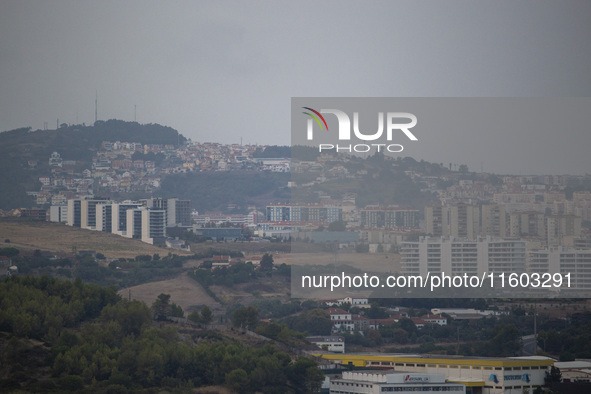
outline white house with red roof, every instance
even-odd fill
[[[344,331],[355,331],[355,322],[353,321],[352,314],[340,308],[329,308],[325,311],[330,315],[330,319],[333,325],[332,332]]]
[[[373,329],[376,330],[380,328],[381,327],[385,327],[390,326],[398,322],[399,321],[399,317],[389,316],[391,317],[380,319],[369,319],[368,323],[369,325],[369,329]]]
[[[427,314],[420,317],[426,322],[429,323],[434,323],[443,326],[447,325],[447,318],[441,315]]]
[[[231,256],[227,255],[214,255],[212,259],[212,267],[225,267],[230,266],[231,258]]]
[[[418,329],[423,328],[425,325],[430,324],[435,324],[433,323],[429,323],[422,319],[418,317],[411,317],[412,322],[413,322]]]

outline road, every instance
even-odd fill
[[[522,344],[521,355],[524,356],[531,356],[536,354],[537,347],[535,343],[535,339],[533,334],[521,337]]]

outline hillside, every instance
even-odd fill
[[[138,255],[151,255],[155,254],[166,255],[170,250],[147,244],[138,240],[126,238],[112,234],[82,229],[54,223],[22,220],[0,219],[0,240],[4,243],[7,238],[11,242],[2,244],[22,250],[41,250],[56,253],[71,253],[74,247],[78,250],[92,250],[102,253],[108,258],[132,258]],[[174,252],[180,255],[184,253],[180,251]]]
[[[225,211],[230,203],[244,208],[250,205],[262,206],[274,201],[290,201],[290,190],[286,187],[290,179],[290,173],[266,173],[250,171],[235,171],[233,172],[199,172],[183,174],[175,174],[168,176],[163,180],[161,188],[162,196],[166,198],[178,197],[191,199],[200,211],[218,210]]]
[[[25,192],[39,189],[39,176],[50,174],[49,158],[53,151],[59,152],[64,159],[75,161],[77,170],[90,168],[94,152],[98,149],[103,141],[117,141],[138,142],[144,144],[163,144],[177,145],[187,140],[174,129],[156,124],[149,124],[143,125],[136,122],[128,122],[116,120],[98,121],[92,126],[80,125],[64,126],[54,130],[32,130],[28,128],[17,129],[0,133],[0,192],[0,209],[10,209],[20,207],[29,207],[34,205],[31,198]]]
[[[279,346],[269,342],[265,343],[228,330],[180,327],[160,321],[156,326],[152,318],[155,311],[142,302],[122,300],[112,287],[107,288],[86,284],[81,281],[61,281],[55,278],[41,277],[16,277],[0,282],[0,384],[3,392],[78,392],[111,393],[193,392],[193,388],[208,386],[217,387],[204,392],[224,392],[223,385],[230,392],[250,393],[261,392],[303,393],[310,392],[309,387],[319,387],[323,376],[312,359],[301,357],[294,359]],[[167,299],[156,305],[164,314],[174,306]],[[292,333],[291,344],[301,347],[303,343],[300,333]]]

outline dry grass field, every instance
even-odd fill
[[[327,253],[289,253],[285,254],[279,254],[273,255],[274,264],[278,265],[283,263],[303,266],[310,265],[347,265],[364,271],[368,271],[384,273],[395,273],[400,271],[400,255],[389,253],[371,253],[339,253],[335,254]]]
[[[70,227],[63,224],[45,222],[4,220],[0,220],[0,240],[3,246],[9,246],[24,250],[33,250],[37,249],[57,253],[71,253],[74,247],[78,250],[92,250],[102,253],[108,258],[131,258],[143,254],[154,254],[167,255],[171,249],[162,248],[144,243],[138,240],[130,239],[112,234]],[[184,255],[182,251],[172,251],[177,254]],[[5,239],[10,239],[10,243],[4,243]]]
[[[119,294],[126,299],[131,291],[131,298],[143,301],[150,307],[160,293],[171,294],[171,301],[182,307],[185,312],[190,312],[198,306],[206,305],[216,314],[222,313],[223,309],[220,304],[210,297],[196,281],[188,277],[186,272],[175,278],[167,280],[147,283],[120,290]]]

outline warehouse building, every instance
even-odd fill
[[[316,356],[331,363],[352,367],[380,369],[392,372],[399,372],[423,374],[443,374],[446,381],[466,385],[466,394],[522,394],[526,389],[531,393],[538,386],[543,385],[546,372],[554,364],[554,360],[544,357],[526,357],[496,358],[451,356],[366,353],[364,354],[317,354]]]

